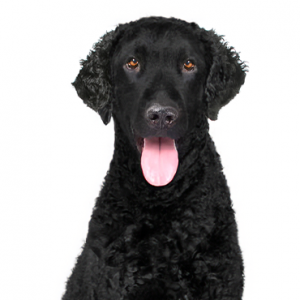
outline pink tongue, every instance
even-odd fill
[[[155,186],[162,186],[166,185],[171,182],[175,175],[177,170],[178,164],[178,154],[173,139],[169,138],[155,137],[150,138],[144,138],[144,147],[142,151],[141,161],[141,165],[144,176],[148,183]]]

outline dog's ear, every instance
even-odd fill
[[[112,113],[111,77],[110,70],[111,53],[114,35],[114,31],[110,31],[100,38],[99,42],[95,44],[93,49],[87,57],[86,60],[81,61],[82,68],[79,73],[76,79],[72,84],[76,89],[78,96],[92,109],[99,113],[105,125],[109,123]]]
[[[202,39],[208,47],[209,57],[211,67],[210,68],[209,74],[207,79],[205,92],[208,105],[207,116],[212,120],[217,120],[219,110],[225,105],[229,103],[239,91],[244,82],[246,74],[246,65],[240,59],[238,53],[236,53],[233,47],[229,47],[224,41],[222,36],[218,36],[213,30],[209,31],[205,31],[204,38],[202,33]]]

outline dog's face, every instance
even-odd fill
[[[132,37],[125,36],[118,44],[113,56],[112,63],[114,83],[114,114],[126,128],[129,135],[133,132],[137,138],[160,137],[168,137],[177,141],[181,137],[185,135],[190,125],[194,124],[199,105],[203,96],[208,70],[205,58],[205,46],[195,42],[192,36],[188,36],[179,31],[159,30],[151,29],[141,30]]]
[[[168,184],[175,176],[179,162],[178,153],[180,142],[195,126],[201,115],[216,119],[219,109],[233,98],[244,81],[245,73],[244,66],[235,52],[222,43],[221,38],[212,32],[201,29],[195,24],[173,19],[157,18],[146,18],[138,21],[119,26],[116,31],[107,33],[95,47],[95,51],[83,63],[83,67],[74,84],[80,97],[91,107],[99,112],[105,124],[109,122],[111,114],[121,126],[130,143],[141,155],[141,165],[145,179],[152,185],[159,186]]]
[[[203,45],[196,44],[193,37],[184,34],[179,29],[175,31],[168,29],[156,30],[152,29],[146,29],[135,32],[134,37],[126,35],[119,42],[113,56],[112,63],[114,83],[114,111],[114,115],[124,127],[124,131],[141,154],[141,165],[145,178],[150,184],[158,186],[165,185],[172,180],[176,172],[178,164],[178,155],[177,151],[180,146],[180,138],[184,137],[189,129],[195,125],[198,108],[203,97],[205,83],[208,71],[205,59],[205,49]]]

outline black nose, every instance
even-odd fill
[[[161,106],[157,104],[156,104],[152,106],[146,111],[146,118],[150,124],[152,126],[158,129],[169,128],[175,125],[176,121],[178,117],[178,112],[176,108],[170,107]]]

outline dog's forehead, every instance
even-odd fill
[[[117,47],[117,52],[132,55],[140,51],[154,52],[158,53],[167,52],[203,52],[203,49],[200,44],[197,38],[193,34],[192,32],[184,31],[177,29],[170,28],[162,30],[159,30],[159,28],[141,28],[134,31],[131,30],[126,33],[126,30],[123,36],[120,40]]]

